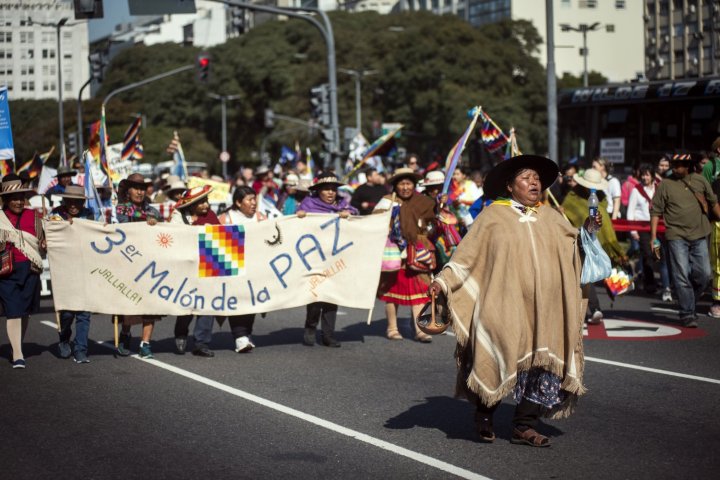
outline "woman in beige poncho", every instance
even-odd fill
[[[429,294],[444,295],[448,305],[458,343],[456,353],[458,372],[457,393],[465,396],[477,405],[476,422],[481,441],[494,441],[492,414],[504,397],[512,392],[518,404],[513,420],[512,443],[543,447],[550,445],[549,440],[535,430],[539,416],[563,417],[570,414],[576,398],[585,391],[582,383],[583,365],[582,333],[584,305],[580,287],[581,262],[578,245],[578,232],[557,211],[541,204],[542,192],[557,179],[558,167],[545,157],[522,155],[500,163],[488,174],[485,184],[485,196],[493,201],[477,218],[449,262],[431,284]]]

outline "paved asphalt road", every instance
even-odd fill
[[[453,398],[455,338],[450,335],[439,336],[428,346],[408,339],[395,343],[384,339],[383,307],[377,303],[372,326],[365,326],[366,312],[342,309],[338,324],[342,349],[301,346],[304,309],[275,312],[255,322],[256,351],[240,355],[233,352],[227,325],[214,336],[215,359],[173,354],[172,318],[159,322],[154,339],[155,361],[113,357],[113,351],[95,342],[90,349],[92,363],[82,366],[56,356],[57,336],[50,302],[44,299],[44,313],[33,317],[25,345],[28,369],[12,370],[8,362],[0,362],[0,479],[66,479],[321,478],[335,479],[396,478],[613,478],[717,478],[720,446],[720,321],[702,316],[698,330],[612,322],[591,329],[591,336],[677,334],[662,339],[624,340],[603,338],[586,340],[586,384],[589,390],[570,419],[543,422],[541,430],[553,438],[550,450],[509,444],[512,403],[506,400],[496,417],[497,441],[490,445],[476,443],[470,404]],[[673,324],[674,314],[656,309],[670,309],[674,306],[638,296],[621,297],[605,317]],[[90,337],[95,341],[111,341],[112,331],[108,316],[94,316]],[[10,358],[5,331],[1,332],[0,358]],[[408,319],[402,334],[411,336]]]

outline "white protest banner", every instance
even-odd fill
[[[108,314],[143,314],[182,315],[187,314],[234,315],[265,312],[301,306],[320,300],[348,307],[368,309],[373,307],[380,274],[381,259],[388,230],[389,214],[341,219],[336,215],[309,215],[302,219],[292,216],[243,225],[220,225],[190,226],[179,224],[159,224],[151,226],[144,222],[106,225],[84,220],[45,222],[54,301],[56,310],[87,311]]]

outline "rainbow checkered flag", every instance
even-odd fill
[[[13,172],[13,169],[14,163],[12,159],[4,159],[0,160],[0,177],[3,177]]]
[[[442,192],[443,194],[447,193],[451,185],[453,174],[459,162],[459,160],[467,142],[475,127],[479,114],[480,116],[481,111],[480,107],[476,107],[472,110],[473,114],[471,122],[464,133],[447,155],[445,169],[446,174]]]
[[[481,135],[482,141],[486,149],[491,153],[495,154],[507,144],[508,140],[505,135],[490,118],[487,114],[483,112],[483,124],[481,130]]]
[[[203,278],[210,277],[235,276],[244,273],[244,258],[245,236],[244,226],[239,225],[205,225],[203,233],[199,233],[198,239],[199,245],[199,254],[198,275]]]

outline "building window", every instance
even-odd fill
[[[64,88],[65,92],[72,92],[72,83],[70,82],[65,82],[64,84]]]
[[[6,84],[7,88],[8,91],[12,91],[13,89],[13,83],[10,81],[9,80]]]
[[[21,75],[34,75],[34,66],[22,66],[21,69]]]
[[[566,8],[570,8],[571,6],[571,0],[561,0],[561,7]]]
[[[20,43],[33,43],[34,41],[34,33],[32,32],[20,32]]]
[[[615,8],[618,9],[624,9],[626,8],[626,4],[625,0],[616,0],[615,4]]]
[[[28,86],[26,81],[22,81],[21,84],[21,91],[25,92],[26,91],[27,91]]]
[[[34,57],[34,50],[30,49],[24,49],[22,50],[21,51],[21,59],[33,59]]]
[[[615,28],[614,24],[606,24],[605,27],[606,32],[610,33],[614,33],[615,32]]]
[[[66,59],[72,59],[72,52],[66,52],[68,53],[63,53],[63,58]]]
[[[43,85],[42,90],[45,92],[49,91],[49,83],[47,81],[43,81]]]
[[[53,38],[54,36],[53,32],[42,32],[42,43],[49,43],[53,42]]]
[[[66,32],[63,32],[63,40],[70,41],[72,38],[72,32],[68,31],[64,31]]]
[[[682,23],[678,23],[674,25],[673,33],[674,31],[674,36],[678,37],[682,37],[684,35],[685,31],[685,25]]]
[[[0,43],[11,43],[12,41],[12,33],[10,32],[0,32]]]
[[[597,0],[579,0],[579,8],[595,9],[597,6]]]
[[[0,58],[12,59],[12,50],[0,50]]]
[[[35,89],[35,82],[33,81],[29,81],[28,84],[28,90],[30,91],[34,91]]]
[[[51,59],[55,58],[55,50],[53,49],[43,49],[42,52],[42,58],[45,59]]]

